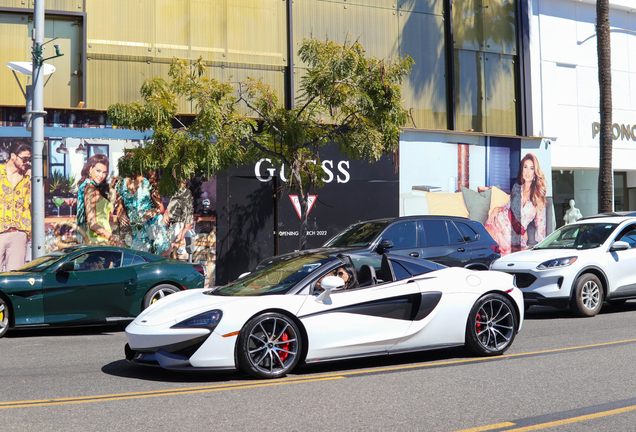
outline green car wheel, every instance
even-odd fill
[[[146,294],[143,299],[142,310],[146,309],[149,306],[162,298],[166,296],[180,291],[177,287],[169,284],[160,284],[150,289]]]

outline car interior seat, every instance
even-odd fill
[[[380,271],[377,275],[378,281],[389,282],[393,282],[395,279],[395,275],[393,269],[389,260],[386,254],[383,254],[381,264]]]
[[[360,269],[358,278],[360,287],[373,285],[377,284],[377,278],[376,273],[374,267],[366,264],[360,267]]]

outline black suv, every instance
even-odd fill
[[[500,257],[499,247],[481,223],[460,217],[444,216],[409,216],[405,217],[390,218],[359,222],[350,226],[326,242],[321,248],[312,250],[319,253],[322,248],[334,249],[347,249],[347,253],[366,254],[391,254],[423,258],[446,266],[470,268],[476,270],[488,270],[490,263]],[[289,254],[267,259],[260,263],[259,267],[278,261]]]

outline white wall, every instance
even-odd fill
[[[593,133],[593,123],[599,121],[599,100],[595,24],[596,19],[595,0],[530,0],[530,39],[534,129],[531,134],[556,137],[552,152],[552,164],[554,168],[598,168],[599,151],[598,146],[599,135]],[[611,0],[610,22],[611,26],[612,62],[613,123],[630,127],[636,125],[636,13],[630,10],[636,7],[636,0]],[[622,137],[614,141],[613,170],[636,170],[636,136],[630,138]]]
[[[462,135],[405,131],[400,137],[400,193],[411,193],[413,185],[424,185],[441,187],[441,192],[455,192],[457,188],[458,166],[458,150],[457,143],[470,144],[469,151],[469,184],[471,189],[484,185],[486,177],[485,154],[485,137],[481,135]]]

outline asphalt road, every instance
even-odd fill
[[[566,311],[535,307],[530,309],[522,330],[511,349],[503,357],[483,359],[469,356],[462,348],[307,366],[284,379],[259,382],[239,373],[175,373],[126,363],[123,357],[124,327],[13,331],[0,341],[0,431],[266,431],[344,430],[349,431],[456,431],[460,430],[481,431],[636,431],[636,300],[621,306],[605,306],[600,315],[590,319],[574,318]]]

